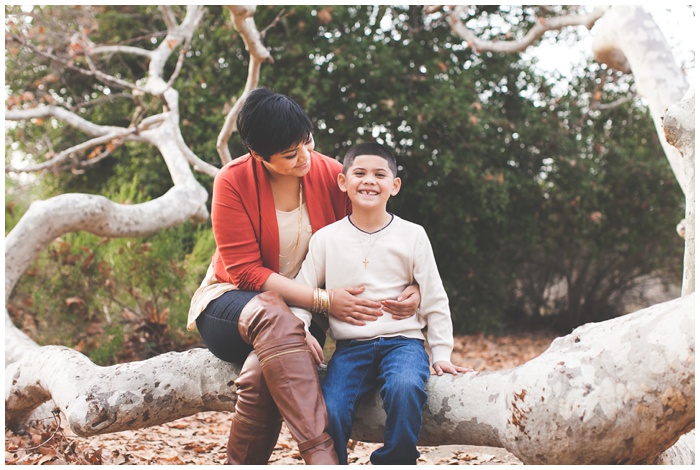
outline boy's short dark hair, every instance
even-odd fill
[[[313,125],[305,112],[297,103],[287,96],[273,92],[267,88],[256,88],[243,97],[244,101],[236,120],[237,128],[243,143],[249,151],[254,151],[268,161],[271,156],[308,140],[311,136],[313,129]]]
[[[387,161],[394,177],[396,177],[398,173],[397,165],[395,157],[387,148],[382,145],[375,142],[368,142],[356,145],[349,149],[345,155],[343,162],[343,173],[346,174],[348,169],[353,163],[356,157],[362,155],[372,155],[380,157]]]

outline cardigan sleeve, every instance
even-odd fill
[[[225,278],[219,280],[236,285],[240,290],[260,290],[262,285],[274,271],[264,267],[260,248],[253,225],[257,220],[251,220],[251,211],[247,211],[241,194],[236,185],[231,172],[225,168],[216,175],[214,182],[212,200],[212,226],[217,248],[217,253],[214,257],[214,269],[220,279],[225,272]]]

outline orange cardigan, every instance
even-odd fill
[[[212,225],[217,248],[213,258],[214,273],[219,281],[233,284],[242,290],[259,291],[264,283],[273,272],[279,272],[279,231],[269,175],[263,164],[248,154],[234,160],[223,167],[215,177],[212,198]],[[342,166],[338,161],[314,151],[311,157],[311,168],[302,180],[304,194],[313,232],[348,215],[351,211],[350,200],[338,187],[337,176],[342,170]]]

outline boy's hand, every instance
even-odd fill
[[[407,287],[399,296],[396,300],[385,300],[381,302],[384,312],[391,314],[393,319],[398,320],[402,320],[415,315],[420,305],[421,296],[419,287],[415,283]]]
[[[449,373],[453,375],[457,375],[460,373],[473,372],[473,369],[453,365],[450,361],[438,361],[433,364],[433,368],[438,376],[442,376],[445,372]]]
[[[319,366],[323,364],[324,360],[323,350],[319,343],[313,335],[306,331],[306,341],[311,353],[314,360]]]

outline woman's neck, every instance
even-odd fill
[[[300,193],[302,185],[301,178],[297,177],[278,177],[274,178],[270,177],[270,182],[276,209],[286,212],[290,212],[300,206],[301,202],[300,197]]]
[[[364,232],[373,233],[378,231],[386,227],[390,223],[392,219],[391,215],[385,209],[380,211],[353,211],[350,217],[350,220],[353,225]]]

